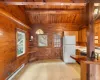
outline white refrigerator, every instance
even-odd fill
[[[76,49],[76,40],[75,36],[64,36],[63,39],[63,59],[65,63],[75,63],[75,60],[70,57],[70,55],[75,55],[76,51],[75,47]]]

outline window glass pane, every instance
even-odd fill
[[[19,56],[25,53],[25,33],[20,31],[17,31],[17,56]]]
[[[36,31],[36,34],[44,34],[43,30],[39,29]]]
[[[54,34],[54,47],[61,47],[61,39],[60,35],[56,34]]]
[[[38,46],[40,47],[44,47],[48,46],[48,39],[47,35],[38,35]]]

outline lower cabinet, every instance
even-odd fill
[[[81,64],[81,80],[100,80],[100,63],[96,62],[98,63],[94,62],[88,61],[90,62],[86,61],[82,61]],[[89,69],[88,71],[88,67],[89,65]]]

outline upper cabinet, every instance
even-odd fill
[[[82,42],[82,34],[80,29],[78,32],[78,41],[81,42]]]
[[[84,29],[79,30],[79,36],[78,34],[79,38],[78,36],[79,42],[87,42],[87,39],[86,28],[82,28]]]
[[[100,24],[98,23],[99,24],[95,24],[94,27],[95,39],[95,43],[100,43]]]
[[[87,39],[86,28],[83,28],[81,32],[82,32],[82,42],[87,42]]]
[[[95,25],[94,29],[95,35],[98,35],[99,31],[99,24],[95,24],[94,27]]]
[[[66,35],[75,36],[76,36],[76,42],[78,42],[78,31],[64,31],[64,35],[68,36]]]
[[[94,37],[95,43],[100,43],[100,24],[98,23],[96,24],[94,24]],[[87,39],[86,28],[84,28],[78,31],[79,33],[79,42],[87,42]]]

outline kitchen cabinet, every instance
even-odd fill
[[[78,42],[78,31],[64,31],[64,35],[67,36],[67,35],[70,36],[76,36],[76,42]]]

